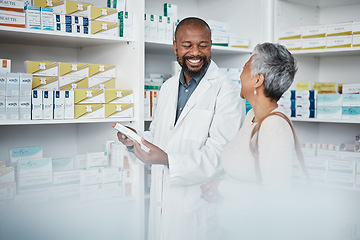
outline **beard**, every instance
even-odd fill
[[[203,74],[205,70],[209,63],[210,59],[209,57],[209,61],[206,57],[207,56],[196,56],[198,57],[190,56],[183,56],[182,59],[180,59],[178,55],[177,56],[177,60],[181,67],[182,67],[182,72],[183,70],[184,74],[192,78],[195,77],[197,77]],[[186,63],[187,58],[188,59],[199,59],[203,61],[203,65],[201,67],[198,71],[193,71],[189,69]],[[179,60],[183,60],[181,61]]]

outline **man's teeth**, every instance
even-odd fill
[[[188,59],[188,61],[192,63],[196,63],[200,62],[200,59]]]

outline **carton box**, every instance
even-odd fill
[[[74,109],[74,115],[75,119],[100,119],[105,118],[105,108],[104,104],[75,104]]]
[[[59,73],[59,67],[58,62],[38,61],[26,61],[27,74],[28,73],[30,73],[34,75],[35,76],[52,76],[57,77]]]
[[[23,12],[8,11],[0,10],[0,26],[8,27],[12,27],[25,28],[25,13]],[[5,2],[7,1],[3,1],[1,2]]]
[[[98,21],[111,22],[115,22],[115,24],[118,20],[118,13],[116,9],[110,8],[106,8],[94,6],[89,6],[89,16],[88,16],[90,21],[94,21],[94,20]]]
[[[120,103],[116,104],[105,104],[105,118],[112,118],[129,117],[133,117],[134,115],[133,103]]]

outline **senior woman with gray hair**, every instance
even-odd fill
[[[249,216],[256,218],[247,221],[260,223],[264,216],[254,214],[254,208],[248,207],[252,205],[259,209],[259,199],[264,199],[264,195],[258,195],[265,192],[278,193],[288,188],[291,184],[293,157],[295,158],[294,135],[290,125],[282,116],[285,111],[276,103],[293,82],[297,68],[294,58],[286,48],[278,44],[264,43],[256,46],[252,55],[244,67],[240,77],[241,83],[241,97],[245,99],[251,104],[252,108],[247,114],[242,127],[233,139],[224,149],[221,156],[223,166],[225,173],[223,178],[213,180],[201,186],[202,198],[209,202],[218,202],[222,197],[225,202],[233,197],[235,205],[230,203],[220,214],[220,222],[223,227],[234,230],[236,234],[228,236],[224,239],[240,239],[239,230],[249,229],[241,225],[237,216],[243,218]],[[262,239],[259,235],[264,229],[259,230],[253,229],[254,233],[246,235],[244,239]],[[267,233],[266,239],[273,239]],[[261,122],[261,127],[256,128]],[[255,225],[249,224],[250,228]],[[273,221],[269,221],[268,226]]]

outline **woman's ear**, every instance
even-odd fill
[[[262,84],[263,86],[264,80],[264,75],[262,73],[258,73],[256,76],[255,81],[255,85],[253,86],[257,88],[260,87]]]

